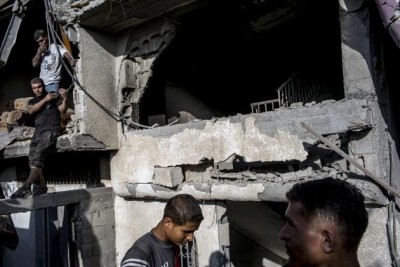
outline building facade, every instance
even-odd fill
[[[285,192],[299,181],[332,177],[348,180],[361,188],[366,198],[370,219],[370,223],[359,250],[362,266],[390,266],[397,257],[397,232],[396,189],[399,183],[398,126],[395,115],[397,107],[394,99],[396,63],[400,55],[393,38],[383,26],[379,2],[363,0],[333,1],[222,1],[201,0],[187,1],[122,1],[93,0],[89,1],[44,1],[43,12],[51,11],[75,48],[74,55],[78,60],[72,79],[74,116],[65,138],[88,135],[105,146],[109,158],[102,157],[101,165],[109,165],[109,177],[114,196],[115,234],[115,266],[119,266],[123,256],[136,239],[153,227],[160,220],[166,200],[179,193],[190,193],[201,202],[205,219],[195,234],[196,240],[193,252],[198,266],[281,266],[287,257],[278,233],[283,224],[286,205]],[[350,161],[333,150],[332,144],[355,161]],[[390,188],[384,188],[374,181],[377,177]],[[96,266],[110,266],[103,261]]]

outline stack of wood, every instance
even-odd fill
[[[7,130],[9,131],[13,126],[33,126],[31,117],[28,112],[28,103],[31,98],[32,100],[32,97],[28,97],[24,98],[19,98],[14,100],[11,105],[11,110],[2,112],[0,116],[0,131]]]
[[[11,105],[11,110],[2,112],[0,115],[0,131],[6,131],[4,130],[10,131],[13,126],[21,126],[34,127],[33,118],[28,112],[28,101],[33,97],[28,97],[24,98],[19,98],[14,100]],[[74,110],[68,109],[67,113],[61,116],[61,128],[64,132],[68,124],[71,120],[71,116],[74,114]]]

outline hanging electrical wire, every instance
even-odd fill
[[[395,202],[394,197],[392,194],[390,197],[390,201],[388,207],[388,219],[386,224],[386,228],[387,232],[389,249],[393,267],[400,267],[400,261],[399,257],[397,253],[396,230],[395,209]]]
[[[64,67],[74,83],[98,106],[103,110],[116,121],[120,121],[126,125],[131,127],[135,126],[143,128],[150,129],[159,125],[155,124],[152,126],[148,126],[144,125],[134,122],[130,119],[125,118],[113,112],[102,104],[90,94],[85,89],[81,84],[74,71],[72,74],[63,57],[61,56],[61,61]],[[51,0],[45,0],[45,15],[47,26],[47,31],[49,34],[49,42],[55,42],[56,38],[61,44],[63,43],[59,37],[55,29],[56,28],[53,24],[57,24],[57,21],[54,15],[53,8],[52,10]],[[60,50],[56,45],[57,53],[61,55]]]
[[[388,217],[386,225],[386,229],[387,233],[389,249],[392,262],[392,267],[400,267],[400,258],[398,254],[397,242],[396,215],[396,200],[394,194],[389,194]],[[390,156],[389,164],[390,162],[389,171],[390,182],[392,185],[393,177],[393,166],[392,143],[391,139],[388,135],[388,140],[387,138],[388,143]]]

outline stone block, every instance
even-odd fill
[[[153,183],[156,184],[168,187],[175,187],[181,183],[183,182],[184,178],[181,167],[169,167],[167,168],[155,168],[154,171],[153,179]]]

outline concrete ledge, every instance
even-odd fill
[[[0,214],[10,214],[14,213],[30,211],[38,209],[67,205],[81,202],[83,200],[87,200],[95,198],[99,196],[108,192],[112,193],[112,188],[108,187],[102,188],[84,189],[50,193],[36,197],[32,197],[24,199],[0,199]]]
[[[217,182],[199,183],[193,182],[180,185],[177,189],[173,189],[152,184],[139,184],[127,183],[126,186],[131,196],[125,196],[124,199],[136,199],[140,198],[149,199],[161,199],[166,200],[178,194],[187,193],[192,195],[199,200],[220,200],[243,201],[259,201],[288,202],[284,194],[291,189],[293,185],[307,179],[299,179],[283,182],[250,182],[243,183],[233,182],[229,183],[225,182]],[[347,181],[356,185],[364,194],[366,206],[384,206],[388,204],[388,199],[379,187],[372,183],[361,179],[346,179]]]
[[[98,141],[90,135],[77,134],[79,135],[64,135],[60,136],[57,140],[57,152],[72,151],[89,151],[106,150],[107,148],[104,144]],[[4,159],[28,156],[29,152],[30,139],[28,140],[20,141],[16,141],[8,145],[4,149]]]

